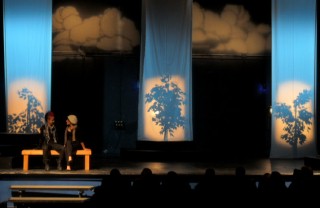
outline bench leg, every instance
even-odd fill
[[[29,155],[24,155],[23,158],[23,171],[28,171],[28,167],[29,163],[28,165],[29,161]]]
[[[85,155],[85,171],[89,171],[90,169],[90,155]]]

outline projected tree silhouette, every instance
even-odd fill
[[[146,103],[152,103],[152,105],[148,108],[148,112],[153,111],[154,113],[154,117],[152,117],[152,121],[157,125],[161,126],[161,130],[159,133],[164,135],[164,141],[168,141],[169,135],[174,137],[174,132],[179,126],[184,128],[185,118],[180,111],[182,111],[181,106],[185,104],[184,100],[185,96],[185,92],[182,91],[176,83],[170,82],[171,78],[171,75],[164,75],[160,78],[163,85],[156,85],[152,88],[150,92],[145,95]]]
[[[24,99],[22,100],[27,100],[27,108],[21,112],[17,115],[17,114],[8,115],[8,132],[11,133],[39,133],[39,129],[43,123],[44,121],[44,115],[43,110],[41,104],[38,99],[34,96],[33,95],[31,91],[26,88],[24,88],[20,91],[18,91],[19,98]]]
[[[281,135],[281,139],[285,140],[289,144],[292,146],[293,154],[295,157],[297,154],[298,143],[303,145],[307,139],[306,135],[303,133],[306,127],[308,132],[311,129],[310,126],[312,123],[311,121],[312,117],[312,113],[307,111],[305,105],[311,101],[311,90],[303,90],[297,97],[293,102],[293,111],[291,111],[291,106],[287,105],[284,103],[277,103],[274,109],[274,114],[276,119],[281,119],[285,126],[283,129],[286,133]]]

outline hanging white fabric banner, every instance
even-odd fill
[[[316,0],[280,0],[282,1],[273,0],[272,3],[272,133],[270,158],[299,158],[307,156],[316,156],[316,151],[315,99],[316,53],[316,18]]]
[[[192,127],[192,44],[192,0],[142,0],[142,31],[140,81],[138,127],[138,140],[149,141],[193,141]]]
[[[7,133],[39,133],[39,127],[44,123],[44,113],[50,108],[51,88],[51,79],[52,27],[52,0],[4,0],[4,46],[5,68],[6,103],[7,109]]]

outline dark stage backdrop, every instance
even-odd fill
[[[82,59],[67,59],[53,64],[52,101],[52,108],[58,114],[56,119],[60,124],[65,125],[66,115],[73,113],[79,116],[79,127],[83,130],[85,141],[88,147],[92,148],[95,153],[102,156],[113,156],[119,154],[120,148],[134,148],[137,135],[137,119],[139,60],[139,56],[108,56],[88,57]],[[115,125],[119,121],[123,121],[125,126],[121,127]]]
[[[195,150],[208,152],[215,156],[231,156],[246,157],[267,156],[269,151],[270,125],[269,109],[270,103],[270,73],[271,57],[249,57],[239,58],[221,57],[219,58],[193,58],[193,64],[194,126]],[[79,116],[79,126],[85,130],[85,137],[89,146],[102,155],[118,155],[121,148],[130,149],[136,148],[137,126],[137,117],[139,74],[139,56],[112,56],[108,57],[90,57],[80,60],[65,60],[53,65],[52,107],[54,111],[58,112],[57,119],[64,126],[65,116],[72,112]],[[123,121],[125,125],[121,128],[115,125],[115,121]]]
[[[213,156],[220,157],[228,156],[233,157],[245,157],[267,156],[269,152],[270,132],[270,125],[268,111],[270,104],[270,83],[271,57],[266,55],[253,57],[227,55],[229,56],[214,56],[202,53],[193,57],[193,111],[194,137],[193,150],[208,152]],[[65,56],[63,59],[52,64],[52,110],[56,112],[57,118],[57,124],[60,129],[64,129],[66,116],[71,113],[76,114],[79,118],[79,126],[83,131],[87,146],[93,149],[94,154],[104,156],[119,156],[120,149],[136,149],[137,143],[138,96],[140,58],[138,46],[131,53],[107,52],[90,48],[72,47],[74,53],[53,52],[53,59]],[[140,14],[139,9],[136,13],[123,6],[116,7],[122,8],[126,17],[139,22],[139,17],[134,15]],[[1,106],[4,106],[4,75],[2,64],[0,75],[1,92],[0,96]],[[0,131],[5,132],[5,108],[0,107]],[[87,49],[86,54],[80,54],[78,49]],[[123,126],[116,125],[118,121],[123,121]],[[118,1],[110,1],[112,6],[116,5]],[[81,8],[85,8],[79,0]],[[85,18],[92,14],[86,14]],[[137,24],[137,29],[141,28]]]
[[[193,58],[194,102],[194,137],[199,150],[210,152],[215,156],[228,157],[254,157],[258,156],[263,157],[268,156],[270,131],[270,116],[269,112],[270,100],[270,78],[271,58],[267,56],[263,57],[219,57],[207,59],[201,58]]]

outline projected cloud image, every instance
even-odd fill
[[[106,8],[103,13],[84,18],[82,16],[75,6],[62,6],[57,8],[53,15],[53,51],[58,52],[71,52],[83,54],[89,51],[132,51],[134,47],[140,44],[140,35],[133,21],[123,16],[120,10],[116,8]]]
[[[234,54],[257,55],[269,53],[271,52],[271,26],[265,23],[261,23],[257,24],[252,21],[249,13],[243,5],[237,5],[227,4],[221,12],[215,12],[202,7],[199,3],[195,2],[193,5],[193,26],[192,35],[193,41],[193,53],[216,54]]]
[[[53,18],[53,51],[58,52],[66,52],[84,55],[88,52],[92,51],[109,52],[130,52],[136,47],[140,45],[140,33],[133,20],[123,15],[121,11],[115,7],[106,7],[102,13],[98,11],[94,15],[86,16],[80,12],[76,5],[71,5],[67,6],[60,6],[54,11]],[[271,28],[270,24],[262,22],[258,23],[254,22],[251,18],[250,12],[246,9],[244,5],[226,4],[220,12],[214,11],[209,8],[202,7],[200,3],[194,1],[193,5],[192,34],[193,53],[197,54],[225,54],[252,55],[271,54]]]

